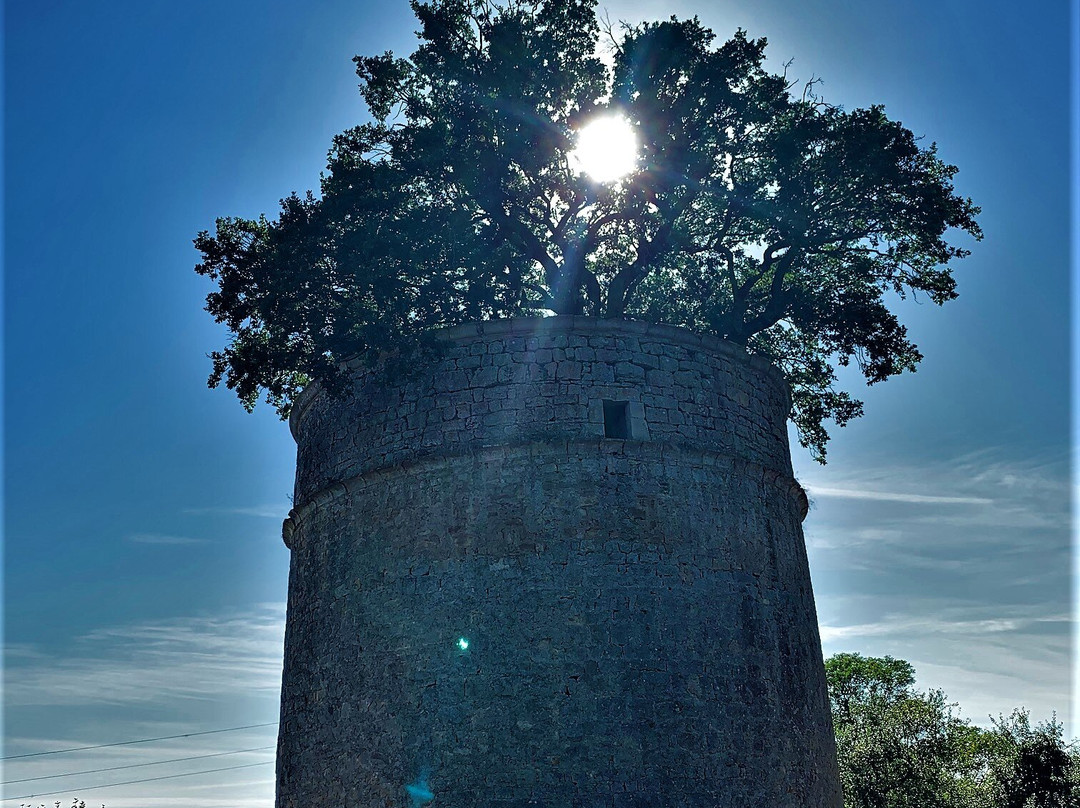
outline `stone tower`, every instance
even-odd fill
[[[335,400],[314,389],[300,398],[290,423],[298,445],[295,508],[283,526],[291,562],[278,763],[278,808],[546,806],[564,808],[839,808],[841,803],[820,643],[801,525],[808,503],[791,470],[786,428],[789,393],[780,372],[725,342],[668,326],[578,317],[489,321],[443,331],[444,352],[392,385],[374,372],[356,369],[352,394]]]

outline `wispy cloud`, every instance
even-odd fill
[[[896,502],[971,505],[985,505],[993,503],[993,499],[982,497],[932,495],[906,492],[848,488],[839,488],[814,485],[807,487],[811,497],[829,497]]]
[[[978,725],[988,726],[993,718],[1010,713],[1014,708],[1030,709],[1034,720],[1041,721],[1055,716],[1065,725],[1066,738],[1075,737],[1076,727],[1070,716],[1070,707],[1060,686],[1061,670],[1059,661],[1047,663],[1033,660],[1021,666],[1014,665],[979,669],[969,665],[943,664],[930,658],[921,658],[912,654],[910,661],[914,664],[921,687],[943,690],[953,701],[958,698],[962,715]]]
[[[1066,455],[1044,458],[1001,459],[989,450],[924,465],[853,469],[844,474],[810,468],[803,482],[816,505],[805,526],[812,549],[838,551],[880,542],[884,548],[907,552],[913,557],[925,551],[938,558],[947,547],[974,548],[997,548],[994,552],[1008,552],[1011,546],[1034,550],[1033,543],[1060,553],[1071,520],[1069,472]]]
[[[951,620],[939,617],[905,615],[891,615],[880,621],[839,626],[820,625],[823,643],[862,637],[900,636],[937,634],[970,637],[1007,632],[1016,632],[1033,628],[1037,624],[1071,624],[1071,617],[1065,614],[1029,617],[994,617],[979,619],[967,619]]]
[[[966,716],[985,725],[990,714],[1006,713],[1019,706],[1030,708],[1037,718],[1044,719],[1056,712],[1071,733],[1070,672],[1072,615],[1066,610],[1055,611],[1052,604],[1026,603],[1001,604],[965,601],[944,596],[913,595],[885,599],[887,612],[875,614],[871,619],[848,623],[831,614],[820,627],[825,652],[854,651],[873,656],[892,655],[913,662],[920,686],[942,689],[962,707]],[[856,613],[874,608],[875,599],[868,595],[840,607],[837,611]]]
[[[168,535],[152,533],[139,533],[128,536],[127,540],[133,543],[143,544],[166,545],[185,545],[207,543],[206,539],[182,536]]]
[[[10,664],[13,660],[22,659],[28,659],[39,660],[46,659],[47,655],[34,646],[26,643],[11,643],[4,646],[4,658]]]
[[[217,514],[247,516],[261,518],[283,519],[287,517],[290,509],[289,504],[267,504],[269,505],[246,506],[225,506],[189,508],[185,509],[185,513],[197,515]]]
[[[235,615],[182,618],[95,630],[82,637],[71,652],[58,659],[48,655],[27,655],[27,649],[8,657],[5,685],[6,701],[10,708],[35,705],[130,704],[173,699],[217,700],[239,694],[261,693],[275,697],[280,685],[284,622],[284,605],[276,604]]]
[[[1007,449],[988,449],[934,462],[923,462],[916,466],[898,464],[874,468],[849,469],[845,475],[834,470],[808,467],[804,483],[809,489],[823,496],[831,496],[922,503],[986,504],[1004,499],[1046,498],[1058,499],[1069,496],[1068,459],[1064,452],[1053,456],[1017,458],[1006,456]]]
[[[1070,718],[1071,608],[1071,484],[1066,451],[1040,456],[1013,457],[1008,447],[995,447],[958,457],[908,464],[802,470],[803,483],[816,503],[804,525],[813,573],[825,652],[854,651],[873,656],[891,655],[914,663],[921,686],[941,688],[976,721],[1024,705],[1043,719],[1055,710],[1067,724]]]
[[[149,738],[166,740],[77,751],[63,755],[62,769],[50,755],[12,760],[5,765],[6,779],[53,778],[58,771],[86,771],[139,764],[141,768],[82,775],[77,781],[52,779],[15,783],[3,789],[11,797],[78,786],[62,794],[31,801],[35,805],[77,794],[91,804],[106,803],[111,808],[252,808],[272,804],[274,786],[273,749],[276,733],[283,643],[284,603],[270,603],[231,613],[139,622],[91,631],[64,648],[24,643],[5,647],[5,752],[22,754]],[[146,785],[111,786],[128,780],[190,772],[201,773],[151,784],[149,799]],[[253,763],[258,766],[227,773],[206,773],[212,768]],[[167,763],[161,761],[214,753],[228,756]],[[229,731],[199,736],[189,734],[221,729]],[[42,723],[53,728],[41,733]]]

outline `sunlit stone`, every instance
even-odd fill
[[[569,154],[571,165],[575,170],[585,173],[598,182],[612,182],[630,173],[636,168],[638,155],[637,137],[630,123],[622,115],[612,115],[593,119],[578,132],[576,148]]]

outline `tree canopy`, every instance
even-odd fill
[[[435,328],[476,319],[550,313],[661,321],[722,337],[775,360],[792,384],[794,419],[803,443],[823,459],[829,419],[840,425],[861,413],[861,403],[836,386],[835,366],[856,363],[869,384],[916,367],[922,356],[889,306],[897,298],[919,293],[939,305],[956,296],[951,263],[968,252],[950,241],[958,232],[980,237],[974,204],[953,191],[953,168],[879,106],[848,111],[764,67],[766,41],[739,32],[722,44],[694,18],[603,29],[591,0],[414,0],[420,45],[408,59],[388,53],[354,59],[371,120],[334,137],[319,195],[290,195],[275,220],[224,218],[194,240],[203,257],[196,270],[217,282],[206,309],[233,332],[229,346],[213,355],[212,386],[224,381],[249,409],[263,396],[285,414],[298,390],[315,378],[332,385],[340,360],[416,345]],[[601,115],[621,115],[633,129],[639,146],[636,169],[620,180],[601,184],[577,169],[571,157],[581,127]],[[600,56],[604,46],[611,52],[610,68]]]
[[[1062,725],[1055,720],[1032,726],[1027,712],[1020,709],[993,722],[992,729],[977,728],[959,717],[955,708],[940,690],[920,691],[915,688],[915,671],[910,663],[890,657],[866,657],[851,652],[832,655],[825,663],[845,808],[1080,808],[1080,755],[1063,741]]]

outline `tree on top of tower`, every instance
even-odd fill
[[[975,205],[953,192],[954,168],[877,106],[847,111],[763,67],[766,42],[739,32],[722,44],[695,19],[649,23],[603,32],[591,0],[414,0],[421,45],[408,59],[388,54],[354,59],[372,120],[335,136],[319,195],[289,196],[275,220],[224,218],[194,240],[203,260],[195,269],[217,283],[206,309],[233,332],[229,346],[213,355],[212,387],[224,380],[250,410],[262,395],[285,415],[302,386],[316,379],[333,388],[340,380],[339,361],[419,344],[436,328],[479,319],[551,312],[664,322],[719,336],[773,359],[792,383],[794,419],[803,444],[824,459],[827,418],[840,425],[861,413],[861,403],[836,387],[835,365],[857,364],[869,384],[915,368],[922,357],[886,301],[921,292],[938,305],[957,296],[950,263],[968,252],[946,239],[959,230],[980,238]],[[608,178],[574,149],[591,121],[627,127],[637,154],[621,176]],[[598,56],[605,35],[614,54],[610,70]]]

